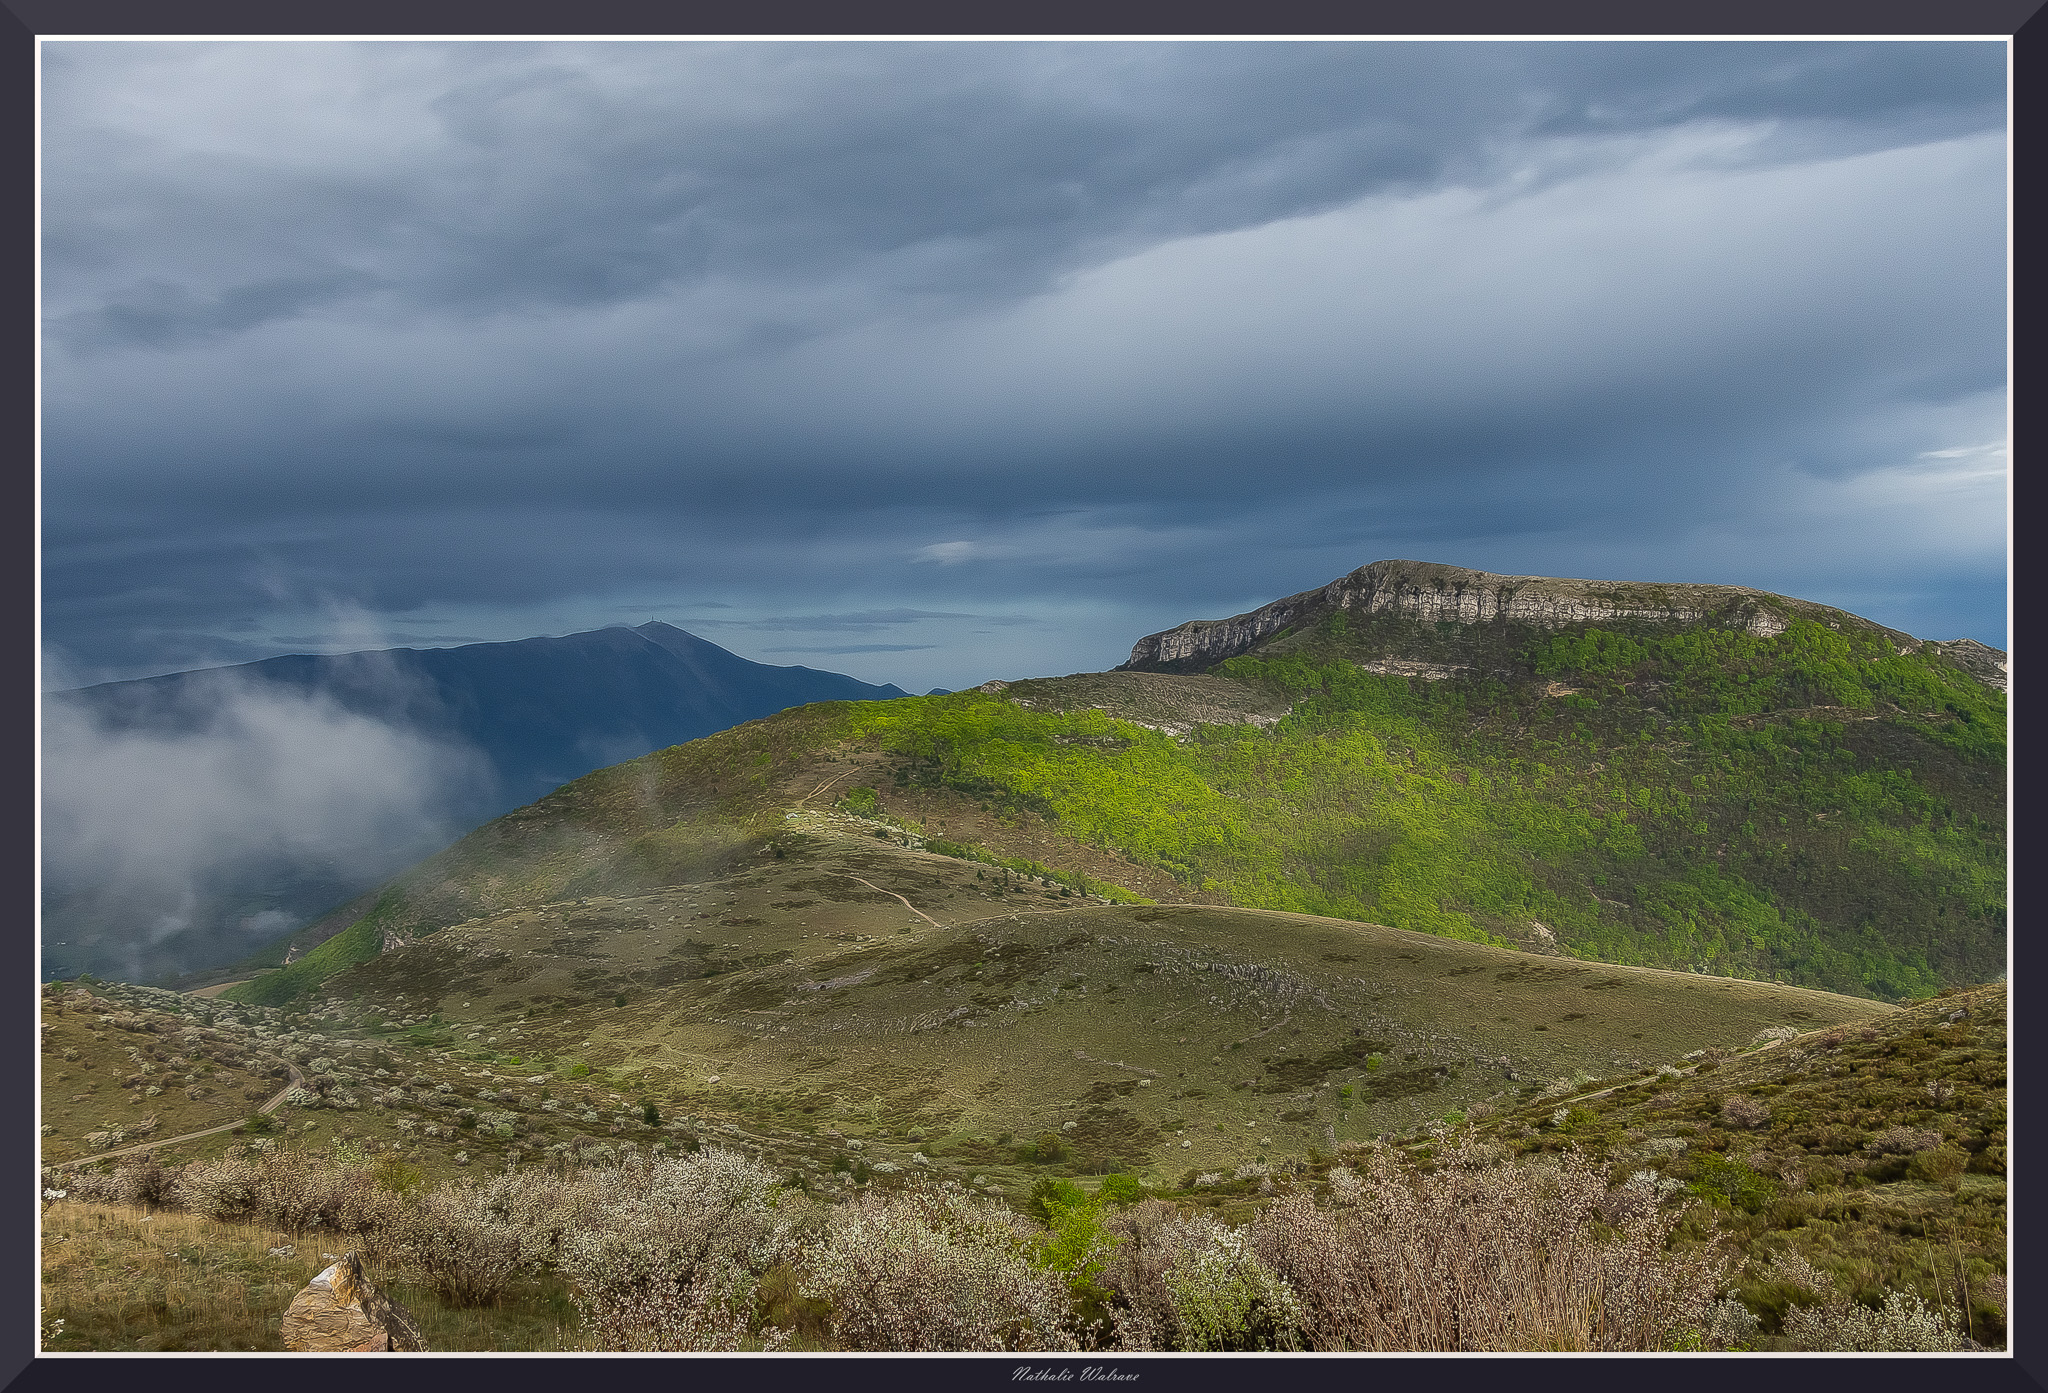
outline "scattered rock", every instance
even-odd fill
[[[297,1295],[282,1319],[282,1336],[286,1350],[310,1352],[426,1351],[425,1341],[409,1312],[383,1294],[364,1274],[358,1254],[351,1252],[321,1272]]]

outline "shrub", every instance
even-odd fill
[[[121,1203],[121,1187],[118,1172],[83,1170],[66,1174],[60,1187],[73,1199],[101,1203]]]
[[[309,1157],[295,1149],[284,1148],[263,1153],[256,1160],[252,1185],[255,1215],[288,1233],[303,1233],[318,1229],[342,1230],[344,1212],[358,1192],[371,1190],[367,1169],[340,1169],[319,1158]]]
[[[1771,1112],[1768,1106],[1746,1094],[1731,1094],[1723,1098],[1720,1109],[1720,1117],[1723,1123],[1731,1127],[1748,1129],[1762,1125],[1770,1119]]]
[[[1135,1176],[1124,1174],[1112,1174],[1104,1178],[1098,1190],[1099,1197],[1108,1203],[1123,1205],[1136,1203],[1145,1197],[1145,1187]]]
[[[65,1190],[70,1198],[101,1203],[158,1207],[180,1205],[180,1169],[163,1166],[154,1153],[146,1152],[126,1159],[117,1168],[102,1171],[86,1170],[71,1172],[55,1179],[56,1186]]]
[[[1815,1306],[1794,1307],[1785,1317],[1784,1329],[1793,1350],[1833,1352],[1954,1352],[1971,1348],[1971,1343],[1953,1327],[1944,1314],[1928,1307],[1916,1294],[1888,1290],[1880,1307],[1873,1309],[1840,1297]]]
[[[1691,1188],[1697,1194],[1752,1214],[1760,1212],[1775,1198],[1778,1186],[1743,1162],[1715,1155],[1706,1155],[1699,1158]]]
[[[1363,1176],[1341,1166],[1330,1173],[1332,1201],[1327,1207],[1302,1194],[1279,1199],[1252,1227],[1255,1248],[1301,1299],[1303,1341],[1315,1350],[1661,1349],[1714,1337],[1715,1301],[1726,1263],[1711,1251],[1669,1252],[1666,1247],[1682,1215],[1662,1206],[1666,1191],[1653,1173],[1641,1173],[1611,1190],[1594,1164],[1572,1151],[1547,1164],[1512,1163],[1470,1141],[1447,1146],[1430,1175],[1415,1175],[1386,1153],[1371,1154]]]
[[[478,1184],[478,1204],[484,1215],[520,1236],[520,1265],[537,1272],[557,1264],[566,1238],[590,1224],[608,1192],[601,1174],[594,1172],[568,1174],[546,1169],[531,1169],[491,1177]]]
[[[522,1249],[520,1233],[493,1216],[476,1187],[456,1184],[442,1187],[406,1202],[392,1215],[389,1230],[396,1254],[446,1301],[457,1306],[478,1306],[492,1301],[510,1282],[519,1268]]]
[[[419,1167],[407,1163],[396,1155],[386,1154],[378,1159],[371,1171],[373,1183],[382,1190],[403,1197],[416,1193],[424,1184],[424,1174]]]
[[[1032,1264],[1029,1235],[1003,1207],[950,1189],[923,1184],[894,1196],[865,1195],[833,1212],[826,1233],[804,1251],[802,1295],[829,1303],[832,1336],[842,1347],[859,1350],[924,1351],[1071,1350],[1078,1346],[1070,1326],[1065,1280]]]
[[[1039,1258],[1043,1265],[1068,1277],[1079,1289],[1092,1286],[1119,1240],[1105,1230],[1102,1220],[1103,1207],[1099,1200],[1084,1197],[1074,1204],[1051,1204],[1047,1233],[1042,1237]]]
[[[1163,1277],[1178,1251],[1167,1239],[1168,1230],[1181,1217],[1175,1206],[1153,1198],[1125,1208],[1114,1209],[1106,1216],[1104,1228],[1114,1243],[1100,1282],[1115,1295],[1116,1305],[1110,1316],[1118,1347],[1139,1351],[1170,1346],[1173,1328],[1172,1308]]]
[[[153,1208],[175,1203],[176,1183],[180,1176],[179,1168],[165,1167],[154,1152],[144,1152],[124,1160],[112,1177],[114,1189],[118,1197],[116,1202]]]
[[[1908,1161],[1907,1172],[1912,1178],[1953,1190],[1959,1188],[1961,1176],[1970,1159],[1968,1153],[1958,1147],[1946,1145],[1914,1153]]]
[[[1875,1156],[1908,1155],[1940,1147],[1943,1135],[1938,1131],[1895,1125],[1882,1130],[1866,1143],[1864,1149]]]
[[[1026,1163],[1052,1164],[1066,1159],[1068,1153],[1063,1139],[1056,1133],[1049,1131],[1040,1134],[1035,1141],[1020,1148],[1019,1159]]]
[[[1087,1195],[1069,1179],[1045,1178],[1035,1183],[1026,1206],[1031,1215],[1042,1222],[1051,1223],[1057,1210],[1078,1208],[1087,1204]]]
[[[1298,1332],[1303,1310],[1290,1285],[1257,1256],[1245,1233],[1206,1218],[1184,1221],[1167,1239],[1181,1249],[1162,1277],[1174,1314],[1177,1347],[1199,1351],[1288,1350],[1299,1348]]]
[[[1784,1316],[1795,1305],[1813,1305],[1834,1296],[1837,1289],[1834,1280],[1821,1271],[1804,1254],[1788,1250],[1776,1255],[1759,1269],[1743,1288],[1745,1301],[1762,1314],[1770,1329],[1780,1329]]]
[[[210,1219],[223,1222],[239,1222],[256,1216],[256,1166],[238,1157],[225,1157],[211,1162],[192,1162],[184,1168],[174,1193],[180,1206]]]
[[[563,1194],[559,1263],[577,1288],[576,1302],[600,1350],[737,1350],[748,1337],[760,1277],[789,1253],[810,1221],[809,1202],[781,1190],[772,1171],[733,1152],[710,1150],[684,1158],[633,1162],[610,1172],[583,1177],[580,1194]],[[765,1342],[772,1346],[782,1337],[771,1331]]]

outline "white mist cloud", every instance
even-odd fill
[[[479,753],[348,711],[323,695],[308,695],[223,674],[171,708],[109,713],[62,695],[44,698],[42,856],[47,896],[72,895],[130,907],[126,922],[90,926],[102,957],[114,962],[193,928],[214,937],[231,934],[252,945],[304,921],[276,908],[226,917],[222,895],[239,900],[253,886],[306,878],[345,883],[385,874],[464,829],[451,824],[448,811],[490,774]]]

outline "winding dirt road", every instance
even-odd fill
[[[230,1131],[243,1125],[245,1118],[190,1133],[181,1134],[74,1158],[74,1162],[107,1159],[143,1152],[185,1141]],[[304,1085],[304,1077],[296,1066],[288,1063],[290,1081],[273,1097],[258,1108],[259,1113],[270,1114],[280,1107],[292,1089]]]

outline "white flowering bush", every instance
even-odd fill
[[[400,1260],[452,1305],[474,1306],[489,1303],[513,1280],[519,1270],[523,1249],[520,1232],[494,1214],[476,1187],[454,1182],[419,1196],[398,1210],[390,1226],[390,1242]]]
[[[1673,1191],[1655,1172],[1640,1172],[1612,1190],[1594,1165],[1572,1152],[1551,1164],[1512,1163],[1470,1144],[1453,1144],[1440,1153],[1433,1173],[1416,1175],[1385,1152],[1367,1156],[1363,1172],[1333,1172],[1331,1204],[1301,1194],[1277,1200],[1251,1226],[1255,1250],[1300,1298],[1303,1342],[1316,1350],[1666,1349],[1700,1339],[1710,1330],[1727,1263],[1711,1250],[1667,1251],[1667,1242],[1682,1214],[1665,1206]]]
[[[1874,1155],[1909,1155],[1939,1147],[1943,1139],[1941,1131],[1933,1129],[1921,1129],[1900,1125],[1893,1125],[1877,1133],[1865,1146],[1865,1150]]]
[[[175,1201],[182,1207],[216,1221],[236,1222],[256,1215],[256,1165],[238,1156],[227,1156],[210,1162],[192,1162],[185,1167],[174,1190]]]
[[[1958,1352],[1973,1346],[1944,1313],[1930,1307],[1916,1294],[1894,1290],[1886,1293],[1881,1307],[1873,1309],[1840,1296],[1816,1305],[1791,1307],[1787,1312],[1782,1326],[1792,1349],[1803,1351],[1850,1352]]]
[[[1035,1266],[1030,1256],[1035,1245],[1029,1226],[1001,1206],[942,1186],[920,1185],[892,1196],[867,1194],[832,1211],[826,1230],[801,1253],[802,1295],[829,1303],[832,1338],[842,1347],[860,1350],[932,1351],[1077,1349],[1064,1276]]]
[[[1179,1251],[1162,1276],[1174,1317],[1175,1345],[1185,1350],[1290,1350],[1299,1348],[1297,1331],[1302,1318],[1302,1306],[1290,1285],[1257,1256],[1246,1233],[1205,1218],[1186,1221],[1167,1234],[1165,1242]]]
[[[1720,1120],[1726,1125],[1737,1128],[1754,1128],[1770,1120],[1771,1110],[1766,1104],[1746,1094],[1729,1094],[1722,1099],[1720,1110]]]
[[[639,1160],[606,1172],[585,1174],[580,1190],[562,1210],[558,1256],[561,1272],[576,1284],[578,1305],[599,1349],[673,1351],[739,1349],[749,1340],[759,1278],[790,1251],[811,1218],[808,1203],[781,1190],[772,1171],[736,1153],[710,1149],[684,1158]],[[769,1331],[764,1342],[772,1346],[781,1336]]]

